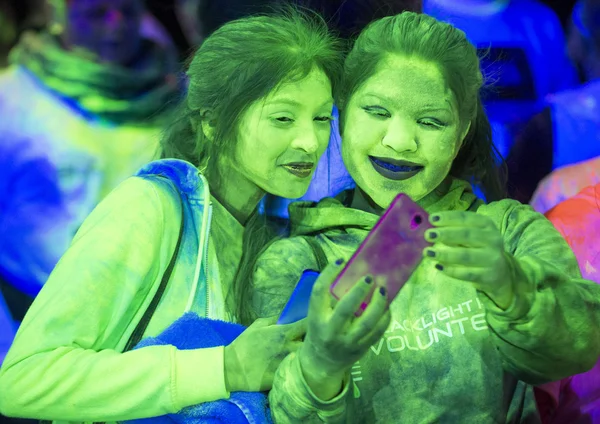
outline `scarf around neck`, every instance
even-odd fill
[[[164,119],[166,114],[177,102],[181,96],[181,91],[177,76],[177,64],[174,54],[147,40],[144,51],[131,67],[126,67],[96,62],[77,52],[64,49],[56,38],[46,33],[39,34],[25,33],[10,55],[10,61],[23,67],[35,76],[50,90],[67,101],[74,102],[82,110],[114,124],[149,125],[156,124]]]

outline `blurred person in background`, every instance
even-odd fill
[[[17,37],[17,27],[16,16],[11,0],[0,0],[0,71],[8,66],[8,53],[16,41]]]
[[[494,141],[501,154],[506,157],[514,141],[514,135],[529,118],[543,109],[545,95],[579,84],[576,72],[565,51],[565,38],[560,21],[553,10],[538,0],[467,0],[459,2],[451,0],[424,0],[424,12],[449,23],[464,31],[471,42],[476,45],[482,60],[482,70],[490,86],[483,95],[486,108],[492,124]]]
[[[600,156],[579,163],[562,167],[552,172],[541,181],[536,190],[530,203],[535,210],[541,213],[546,213],[560,203],[574,196],[586,187],[600,183]]]
[[[80,224],[102,198],[118,184],[156,156],[161,126],[181,96],[176,55],[168,46],[143,36],[146,12],[143,0],[50,0],[48,4],[49,26],[39,33],[25,32],[9,55],[11,66],[0,77],[0,157],[4,158],[0,178],[5,184],[1,192],[0,243],[0,286],[15,288],[31,297],[35,296],[46,280],[54,265],[67,248]],[[50,185],[45,194],[37,192],[41,181]],[[46,177],[52,173],[57,177],[52,184]],[[48,165],[41,169],[35,164],[43,160]]]
[[[559,92],[548,97],[545,109],[531,119],[519,135],[507,160],[509,167],[509,188],[513,197],[523,202],[529,202],[541,180],[554,170],[600,156],[600,0],[581,0],[574,6],[568,37],[569,55],[575,62],[586,82],[582,86]],[[577,183],[579,189],[594,183],[593,179],[589,181]],[[554,189],[562,190],[559,185],[553,184]],[[564,184],[569,185],[572,183],[565,180]],[[547,193],[545,197],[555,197]]]
[[[600,216],[600,180],[594,184],[586,187],[576,194],[553,207],[545,214],[569,244],[576,256],[583,278],[600,283]],[[536,388],[536,397],[542,418],[543,424],[600,424],[600,359],[591,370],[585,373],[575,375],[559,381],[546,384]],[[600,159],[595,159],[596,175],[600,172]]]

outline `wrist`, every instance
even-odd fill
[[[343,389],[343,385],[347,370],[328,371],[310,358],[306,353],[298,352],[298,359],[301,372],[305,382],[314,395],[321,401],[328,401],[339,395]]]
[[[492,300],[494,304],[504,311],[508,310],[512,304],[514,300],[514,290],[512,289],[512,285],[492,292],[490,291],[485,292],[486,296],[487,296]]]

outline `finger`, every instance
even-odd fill
[[[495,227],[494,223],[489,217],[469,211],[442,211],[430,215],[429,219],[431,224],[437,227],[456,226],[474,227],[483,228]]]
[[[354,314],[364,302],[368,300],[369,295],[374,289],[373,277],[367,276],[366,277],[358,281],[344,296],[337,304],[330,319],[331,328],[341,331],[354,319]]]
[[[385,291],[381,291],[382,287],[378,287],[375,291],[369,304],[364,312],[360,317],[355,319],[349,332],[351,339],[357,341],[364,338],[367,335],[372,332],[381,318],[386,313],[387,301],[387,296]]]
[[[467,247],[447,246],[437,242],[433,247],[424,249],[423,256],[433,260],[445,266],[458,265],[468,267],[486,267],[491,264],[496,260],[497,252],[491,249],[471,247]]]
[[[281,325],[279,326],[284,330],[287,340],[294,340],[302,338],[305,335],[307,327],[307,318],[303,319],[293,323]]]
[[[481,290],[487,288],[490,283],[494,283],[495,278],[489,268],[465,267],[456,265],[450,266],[444,266],[440,264],[436,264],[437,271],[442,272],[446,275],[458,280],[474,284],[476,289]]]
[[[329,288],[341,270],[343,269],[344,263],[344,259],[338,259],[334,264],[330,264],[323,270],[317,279],[313,287],[309,303],[308,317],[321,317],[325,311],[330,310],[330,297]]]
[[[476,227],[468,227],[450,227],[429,229],[425,233],[425,239],[432,243],[441,243],[450,246],[488,247],[499,247],[502,243],[502,239],[498,230],[494,229],[484,229]]]
[[[388,309],[380,318],[375,326],[363,339],[359,340],[358,344],[364,346],[372,346],[377,343],[377,341],[381,339],[389,327],[391,320],[391,313]]]

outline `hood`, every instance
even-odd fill
[[[378,220],[379,216],[372,213],[348,207],[346,200],[351,192],[346,191],[335,198],[326,198],[318,202],[293,202],[289,207],[291,226],[291,236],[300,236],[328,230],[353,228],[370,231]],[[473,192],[470,184],[466,181],[458,179],[449,179],[428,196],[417,203],[430,214],[438,211],[451,210],[465,211],[478,202],[483,203]]]

